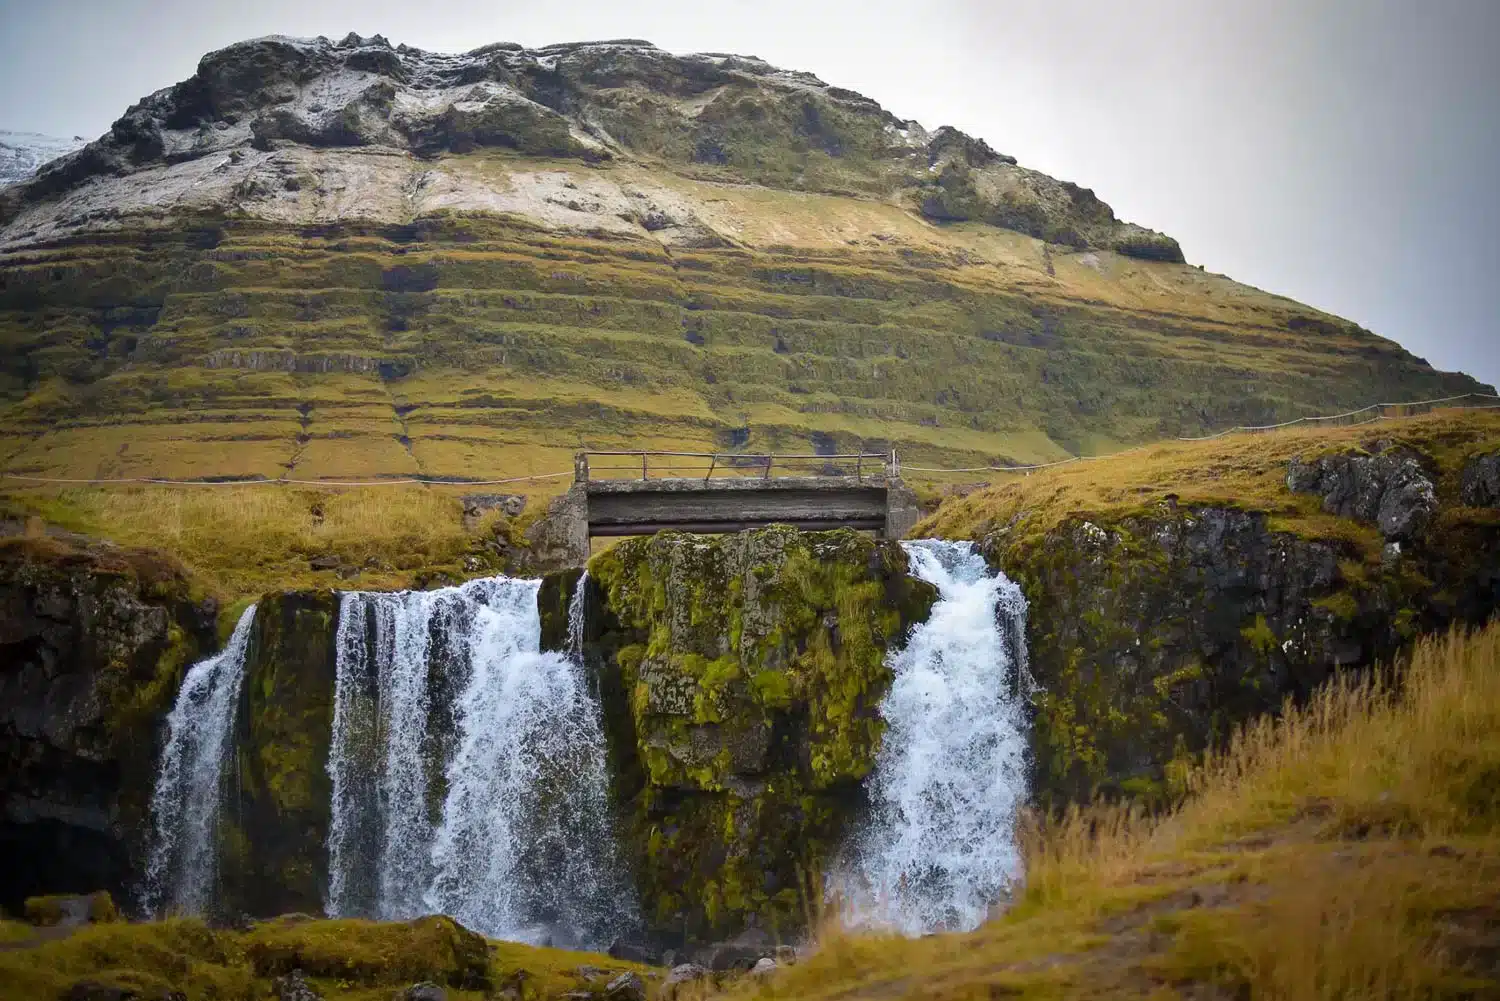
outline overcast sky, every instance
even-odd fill
[[[1496,236],[1500,234],[1500,0],[1026,0],[1022,2],[731,0],[517,2],[494,0],[0,0],[0,128],[95,137],[138,97],[191,76],[202,53],[240,39],[271,33],[339,37],[351,30],[438,51],[462,51],[502,39],[532,46],[561,41],[638,36],[671,51],[729,51],[751,54],[872,96],[900,117],[958,126],[1032,167],[1094,189],[1121,217],[1177,236],[1191,262],[1350,318],[1439,365],[1500,384],[1500,328]]]

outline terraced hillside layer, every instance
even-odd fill
[[[42,477],[495,478],[564,470],[579,446],[820,451],[897,448],[909,464],[973,465],[1107,451],[1127,442],[1394,399],[1448,395],[1483,388],[1466,376],[1445,374],[1356,325],[1185,265],[1171,238],[1122,222],[1088,190],[1029,171],[964,134],[898,120],[868,98],[745,57],[668,55],[642,42],[484,50],[448,57],[352,36],[342,42],[260,39],[208,55],[192,79],[142,100],[102,138],[0,194],[0,469]]]
[[[1044,461],[1138,439],[1395,398],[1467,391],[1472,381],[1434,372],[1393,345],[1180,265],[1135,262],[1096,253],[1061,258],[1027,237],[977,229],[934,232],[931,244],[890,250],[716,248],[674,251],[650,240],[554,234],[508,220],[454,217],[407,227],[280,227],[257,222],[186,221],[177,230],[100,235],[7,253],[0,292],[5,464],[8,471],[57,476],[194,476],[335,478],[366,475],[484,478],[563,470],[578,446],[784,450],[898,448],[906,461],[968,465],[999,460]],[[858,202],[827,198],[826,210],[869,210]],[[984,264],[964,257],[987,243]]]

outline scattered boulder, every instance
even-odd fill
[[[610,981],[605,990],[606,1001],[645,1001],[646,995],[645,985],[639,976],[633,972],[627,971]]]
[[[310,558],[308,562],[309,569],[315,571],[338,570],[343,564],[343,560],[338,556],[331,553]]]
[[[273,987],[278,1001],[322,1001],[322,996],[308,983],[302,970],[296,969],[287,974],[277,978],[273,982]]]
[[[779,966],[776,960],[769,957],[763,957],[753,966],[750,972],[751,976],[756,977],[763,977],[772,975],[778,970]]]
[[[468,494],[460,497],[465,520],[474,520],[491,511],[498,510],[508,517],[514,518],[523,513],[527,504],[527,496],[518,494]]]
[[[424,981],[412,985],[405,990],[401,996],[402,1001],[446,1001],[447,997],[446,991],[440,986],[430,981]]]
[[[1385,452],[1371,455],[1336,455],[1319,458],[1309,463],[1295,456],[1289,465],[1286,483],[1292,492],[1316,494],[1322,497],[1324,510],[1331,514],[1376,524],[1387,539],[1408,540],[1420,536],[1431,522],[1438,506],[1434,486],[1414,456],[1397,452]]]
[[[1460,499],[1463,504],[1472,507],[1500,507],[1500,452],[1470,458],[1463,471],[1460,489]]]
[[[695,982],[709,977],[711,971],[695,963],[684,963],[672,968],[664,983],[665,987],[670,988],[681,984]]]

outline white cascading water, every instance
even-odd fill
[[[907,935],[976,928],[1023,873],[1013,824],[1026,796],[1024,698],[1029,689],[1024,644],[1026,602],[1019,588],[1002,574],[993,574],[970,543],[924,540],[904,543],[914,575],[939,587],[939,597],[927,622],[915,627],[904,650],[892,655],[893,685],[879,708],[887,726],[869,786],[872,813],[849,847],[844,865],[831,883],[846,924],[891,929]]]
[[[186,673],[167,721],[168,732],[151,803],[154,829],[141,896],[142,909],[151,917],[206,914],[213,894],[217,857],[216,832],[225,762],[229,755],[255,609],[252,603],[241,616],[224,650],[193,665]]]
[[[598,703],[589,693],[580,658],[540,651],[539,581],[494,578],[436,591],[391,594],[349,593],[343,597],[338,631],[334,731],[328,767],[333,783],[328,914],[400,919],[442,912],[491,937],[565,945],[599,945],[630,912],[609,818],[603,734]]]

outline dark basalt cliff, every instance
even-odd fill
[[[125,899],[140,871],[149,825],[149,799],[161,722],[171,706],[184,668],[215,647],[215,605],[196,598],[181,571],[159,555],[53,538],[0,538],[0,857],[0,907],[17,914],[24,897],[38,893],[110,891]]]

